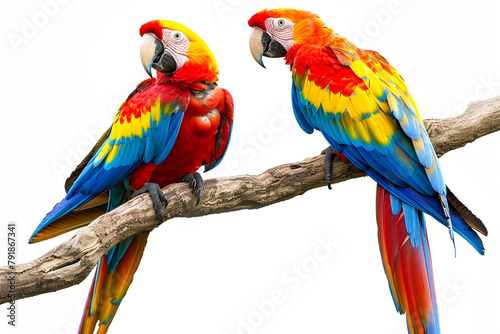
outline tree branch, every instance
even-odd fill
[[[78,284],[85,279],[103,255],[112,247],[122,240],[140,232],[149,231],[157,227],[156,217],[148,195],[144,194],[101,216],[86,227],[82,228],[71,238],[34,261],[18,265],[12,270],[7,267],[0,267],[0,304],[10,301],[7,280],[11,277],[15,277],[15,299],[20,299],[54,291]],[[246,209],[256,209],[292,198],[312,189],[325,186],[323,167],[324,156],[317,156],[299,162],[281,165],[270,169],[259,175],[244,175],[205,180],[202,199],[199,206],[195,206],[195,198],[187,184],[174,184],[162,189],[169,200],[169,204],[165,211],[166,220],[178,217],[194,217]],[[462,115],[446,119],[431,119],[424,121],[438,156],[472,142],[478,138],[500,130],[500,96],[486,101],[472,103]],[[366,175],[350,163],[341,163],[338,157],[332,172],[333,184]]]

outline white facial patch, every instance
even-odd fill
[[[295,41],[293,39],[293,31],[294,23],[288,20],[280,18],[269,18],[265,20],[266,31],[276,40],[288,51],[291,48]],[[284,23],[281,27],[278,22],[283,23]]]
[[[168,29],[162,29],[162,41],[164,45],[165,49],[167,49],[175,60],[178,69],[182,67],[188,59],[187,55],[190,42],[188,38],[181,32],[177,31],[173,31]]]

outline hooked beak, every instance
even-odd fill
[[[177,65],[173,57],[164,47],[163,42],[150,33],[146,33],[148,34],[144,34],[141,40],[140,50],[141,60],[144,68],[150,77],[152,77],[151,67],[161,72],[168,74],[174,73],[177,69]]]
[[[253,27],[250,34],[249,43],[251,53],[256,62],[260,65],[265,68],[265,66],[262,60],[262,56],[273,58],[277,58],[286,56],[287,50],[277,41],[271,38],[271,35],[265,31],[257,27]]]

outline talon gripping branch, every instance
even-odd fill
[[[159,188],[178,181],[190,183],[199,202],[202,193],[203,181],[197,171],[203,164],[206,171],[215,167],[222,159],[229,143],[233,120],[233,102],[230,93],[216,85],[218,70],[214,56],[201,38],[184,26],[175,22],[159,20],[144,24],[141,28],[141,59],[147,73],[152,77],[152,68],[157,69],[157,76],[141,82],[122,105],[111,126],[66,182],[67,195],[43,220],[32,235],[30,242],[38,242],[86,225],[102,214],[115,208],[129,199],[149,191],[160,224],[163,220],[163,204],[168,202]],[[142,257],[149,233],[142,233],[123,241],[114,247],[99,261],[93,283],[89,293],[79,333],[93,333],[96,323],[100,322],[98,333],[105,333],[129,287]]]
[[[427,213],[441,223],[448,227],[452,241],[454,232],[465,238],[480,254],[484,253],[483,244],[474,229],[486,235],[487,229],[446,187],[437,157],[416,107],[401,76],[378,52],[360,49],[328,28],[316,15],[305,11],[289,9],[272,10],[264,10],[254,15],[249,21],[252,31],[250,38],[250,49],[255,60],[263,67],[262,57],[284,57],[292,72],[292,102],[296,120],[304,131],[309,134],[316,130],[321,132],[331,147],[327,151],[325,164],[328,184],[330,183],[331,159],[336,155],[348,160],[362,170],[378,183],[376,199],[380,249],[385,270],[396,308],[401,313],[406,313],[409,333],[440,333],[430,253],[423,213]]]

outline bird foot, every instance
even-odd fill
[[[163,208],[168,205],[168,201],[166,197],[162,191],[159,185],[155,183],[146,183],[144,186],[137,190],[132,194],[131,198],[134,198],[144,193],[149,193],[151,198],[153,202],[153,206],[158,220],[158,225],[160,225],[164,220]],[[163,203],[165,204],[163,207]]]
[[[200,201],[203,189],[203,180],[200,174],[196,172],[197,173],[190,173],[183,176],[178,182],[187,182],[191,185],[193,194],[196,194],[197,200],[196,205],[197,207]]]
[[[325,179],[327,183],[328,189],[332,189],[331,185],[332,177],[332,171],[333,163],[334,159],[337,155],[334,149],[330,146],[321,152],[322,155],[325,155],[324,163]]]

